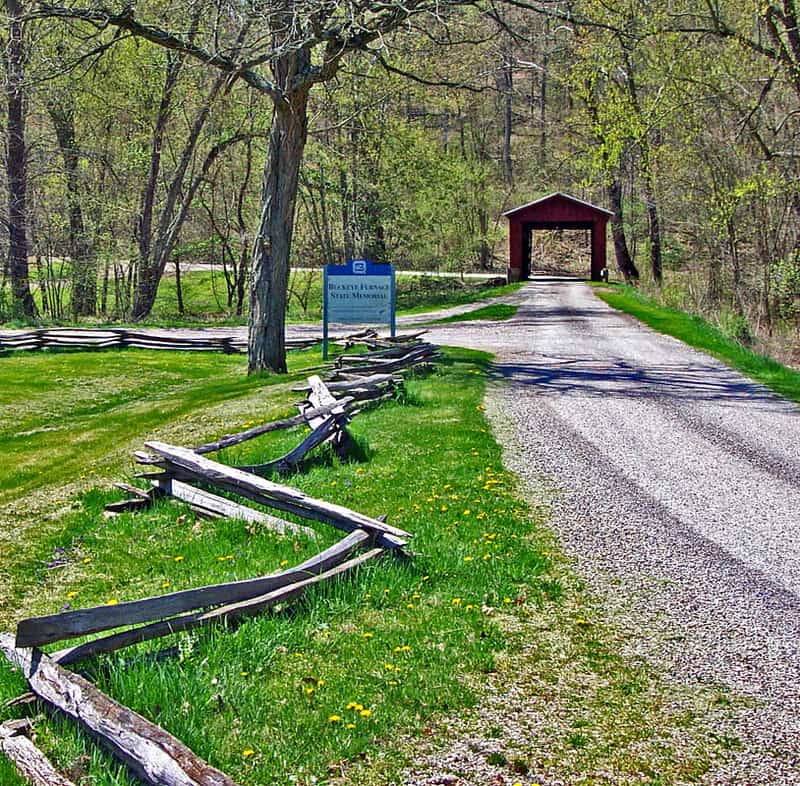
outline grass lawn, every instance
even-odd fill
[[[644,666],[625,663],[599,610],[568,571],[540,511],[521,501],[483,414],[488,357],[478,352],[448,350],[442,367],[431,376],[409,381],[407,399],[363,412],[351,424],[363,456],[343,464],[323,452],[287,482],[314,494],[388,520],[415,534],[411,561],[390,558],[362,568],[350,579],[312,593],[293,608],[251,619],[234,628],[219,627],[152,642],[83,665],[101,689],[163,726],[242,785],[366,782],[359,756],[399,750],[398,734],[430,739],[432,721],[464,713],[481,698],[487,679],[527,651],[510,676],[534,687],[557,737],[548,766],[560,766],[571,784],[588,784],[609,768],[643,784],[681,783],[706,768],[708,740],[695,734],[693,710],[671,708],[674,698]],[[19,617],[136,598],[210,583],[259,575],[298,562],[340,536],[318,524],[319,539],[286,538],[234,520],[200,521],[184,506],[164,501],[151,511],[102,519],[103,503],[118,496],[106,482],[133,472],[125,453],[150,436],[189,445],[290,411],[297,370],[318,360],[318,353],[291,353],[293,377],[246,379],[241,358],[132,350],[127,352],[20,355],[1,360],[0,393],[4,454],[15,457],[0,477],[0,530],[13,552],[2,551],[0,590],[6,602],[0,614],[6,627]],[[133,783],[119,767],[72,726],[39,714],[36,723],[38,743],[77,783],[107,786]],[[265,436],[225,452],[220,460],[255,462],[278,455],[302,438],[301,430]],[[26,689],[21,676],[0,665],[0,721],[22,711],[5,707],[5,701]],[[372,769],[371,782],[395,781],[403,761],[399,753]],[[28,495],[78,493],[31,516]],[[0,782],[15,786],[21,782],[0,758]],[[160,647],[175,646],[172,657],[154,658]],[[339,779],[347,762],[353,763],[352,778]],[[518,762],[506,782],[521,781]]]
[[[702,318],[677,310],[662,306],[638,292],[635,288],[623,285],[609,287],[599,284],[594,290],[596,295],[613,307],[630,314],[656,330],[674,337],[721,360],[781,395],[800,403],[800,373],[779,363],[770,357],[752,351]]]

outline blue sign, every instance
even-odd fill
[[[391,327],[391,336],[395,336],[395,273],[391,264],[380,264],[364,259],[348,260],[346,265],[327,265],[324,269],[323,296],[323,357],[327,359],[328,323],[351,324],[385,324]]]

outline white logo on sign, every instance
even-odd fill
[[[365,260],[354,260],[352,264],[353,274],[366,274],[367,270],[367,264]]]

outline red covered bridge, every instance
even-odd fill
[[[561,193],[554,193],[522,206],[515,208],[504,213],[509,221],[509,241],[510,261],[508,276],[509,282],[523,280],[529,276],[531,271],[531,235],[534,230],[572,229],[591,230],[591,280],[601,280],[601,272],[606,265],[606,224],[613,213],[572,196]]]

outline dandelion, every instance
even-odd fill
[[[243,678],[244,677],[248,676],[249,672],[247,671],[241,671],[240,674]]]
[[[184,559],[185,558],[181,555],[179,555],[174,557],[174,562],[179,563],[177,562],[182,562]]]
[[[321,687],[324,686],[326,681],[323,679],[317,679],[317,687]]]
[[[388,683],[391,686],[395,686],[399,685],[399,682],[396,680],[389,680]]]
[[[395,670],[396,667],[392,664],[390,663],[386,663],[385,665],[385,669],[389,671],[391,671]]]
[[[346,728],[349,730],[355,729],[356,728],[356,724],[351,722],[346,724]]]
[[[116,599],[112,599],[114,598],[107,600],[106,605],[116,605],[120,602]]]
[[[414,608],[414,604],[413,603],[410,603],[406,604],[406,606],[407,609],[412,609]]]
[[[252,757],[255,753],[256,752],[252,749],[247,749],[243,750],[242,755],[245,759],[246,758]]]
[[[359,711],[363,709],[363,705],[354,701],[350,701],[346,706],[346,710],[352,710]]]
[[[341,717],[339,715],[333,714],[328,717],[328,722],[331,723],[337,723],[341,721]]]
[[[452,599],[452,605],[458,606],[461,605],[462,599],[459,597],[457,597]]]
[[[430,577],[429,575],[426,575],[422,577],[422,581],[429,581]]]
[[[368,640],[373,638],[374,636],[375,635],[371,632],[366,632],[363,634],[363,638]]]
[[[415,593],[412,595],[412,599],[417,600],[421,598],[421,596],[419,593]]]
[[[471,562],[473,559],[473,557],[471,556],[465,556],[464,558],[464,562]]]
[[[358,474],[362,474],[366,471],[363,468],[359,467],[354,471]]]
[[[371,716],[372,712],[370,709],[362,709],[359,713],[360,716],[366,719],[367,719]]]
[[[92,559],[91,557],[87,557],[82,560],[83,564],[87,564],[91,563]]]
[[[474,609],[475,608],[474,605],[470,604],[469,604],[465,606],[465,610],[468,611],[470,611]]]
[[[288,565],[288,560],[284,559],[279,564],[280,567],[284,567]]]
[[[314,692],[316,688],[309,686],[308,686],[304,688],[304,692],[307,696],[311,696]]]
[[[506,596],[505,598],[504,596],[503,603],[506,604],[510,604],[512,601],[510,597]]]
[[[165,589],[169,587],[170,585],[170,581],[166,580],[161,584],[162,589]]]
[[[448,508],[448,506],[446,505],[442,505],[440,509],[441,512],[447,512]]]
[[[67,598],[73,598],[77,596],[79,592],[75,591],[71,591],[67,593]]]
[[[394,648],[394,652],[397,653],[403,652],[407,652],[411,650],[411,647],[408,645],[402,645]]]

